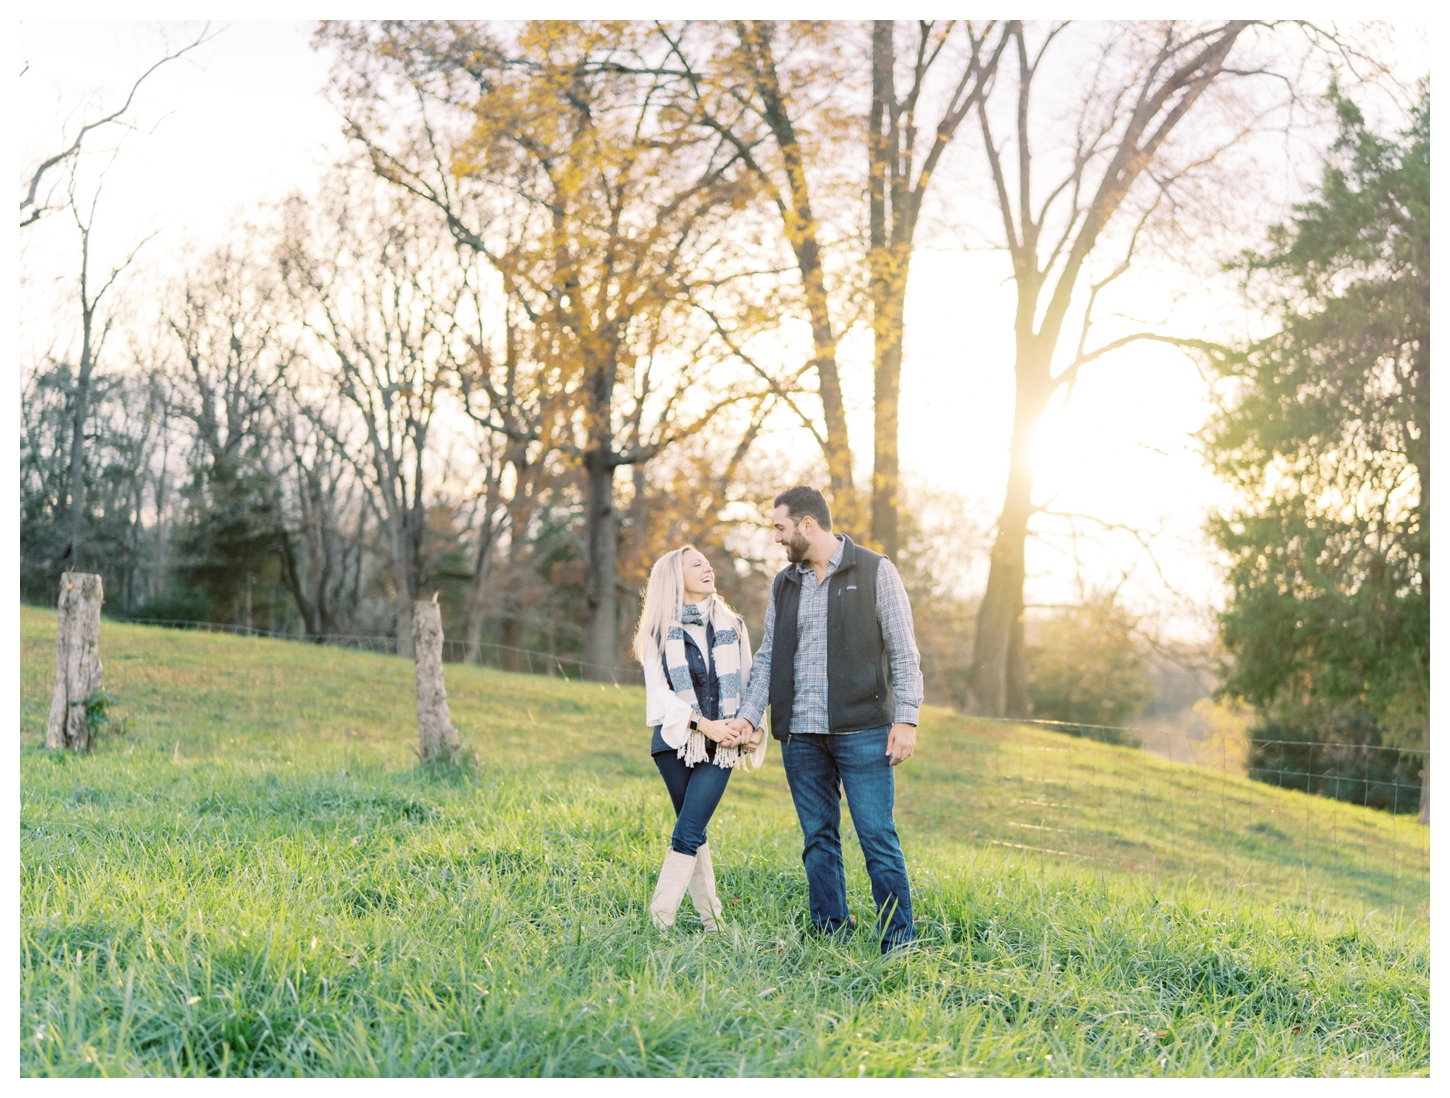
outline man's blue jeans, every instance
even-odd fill
[[[791,734],[781,748],[786,776],[804,836],[803,860],[808,881],[811,920],[818,929],[831,934],[848,923],[846,884],[840,839],[840,789],[844,790],[870,878],[883,950],[913,942],[915,935],[905,863],[894,821],[894,774],[885,754],[890,728],[885,726],[848,734]]]

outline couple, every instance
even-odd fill
[[[844,789],[870,878],[882,951],[911,943],[914,931],[906,869],[894,821],[894,766],[912,756],[923,684],[909,603],[899,575],[889,560],[831,532],[829,505],[818,491],[800,485],[775,498],[774,540],[785,546],[789,563],[774,579],[760,650],[752,657],[744,623],[716,593],[711,564],[688,545],[663,556],[652,569],[634,647],[645,674],[652,753],[678,818],[648,911],[656,927],[668,929],[687,889],[707,931],[717,931],[722,914],[705,830],[734,768],[760,767],[766,754],[762,718],[770,707],[772,735],[780,741],[786,776],[801,826],[812,924],[820,932],[849,934],[856,920],[848,911],[840,837],[840,790]]]

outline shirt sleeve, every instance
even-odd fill
[[[741,640],[741,672],[743,681],[747,684],[747,689],[754,666],[750,650],[748,631],[742,618],[738,623]],[[762,734],[760,742],[749,756],[749,769],[757,769],[763,764],[769,737]]]
[[[738,714],[756,728],[760,727],[769,699],[769,686],[775,617],[774,586],[767,604],[761,647],[754,654],[750,669],[747,690]]]
[[[690,705],[679,697],[669,686],[661,661],[657,657],[645,661],[643,670],[646,690],[646,715],[645,724],[650,727],[660,724],[662,738],[671,748],[678,748],[684,745],[689,735],[688,723],[693,711]]]
[[[919,652],[915,642],[910,603],[898,571],[889,559],[883,559],[878,567],[876,587],[877,593],[877,615],[886,649],[895,699],[894,723],[919,724],[919,708],[923,701],[923,680],[920,668]]]

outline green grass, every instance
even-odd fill
[[[899,771],[898,813],[913,884],[920,948],[883,959],[869,933],[839,945],[809,934],[799,835],[774,744],[764,772],[735,777],[710,832],[730,927],[719,939],[704,936],[687,904],[667,939],[648,927],[643,914],[672,820],[647,752],[641,691],[448,666],[451,711],[481,764],[473,775],[428,775],[413,764],[412,664],[392,657],[103,623],[105,681],[130,729],[86,757],[47,753],[40,745],[53,672],[54,614],[22,609],[21,1071],[28,1075],[1375,1075],[1428,1073],[1428,930],[1420,861],[1429,841],[1415,823],[1180,767],[1131,751],[926,711],[917,757]],[[851,902],[869,924],[869,892],[859,853],[846,837]]]

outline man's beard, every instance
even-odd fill
[[[799,563],[805,559],[810,547],[808,540],[798,532],[785,543],[788,563]]]

